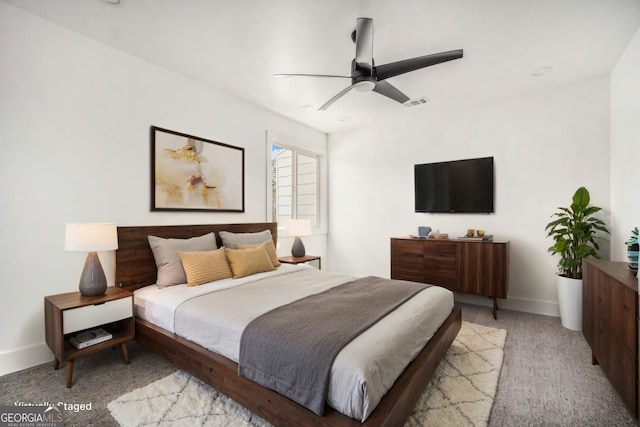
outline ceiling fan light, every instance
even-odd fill
[[[375,82],[373,81],[368,80],[365,80],[355,83],[355,90],[359,92],[369,92],[373,90],[375,86]]]

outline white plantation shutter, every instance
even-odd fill
[[[273,220],[283,224],[287,219],[309,219],[313,227],[317,227],[319,223],[319,154],[311,152],[282,144],[272,144],[272,165],[271,178],[272,200],[271,207]]]

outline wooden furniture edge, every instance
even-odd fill
[[[278,258],[280,262],[289,263],[302,263],[321,259],[321,256],[315,255],[306,255],[301,257],[289,256],[283,256]]]
[[[237,374],[238,368],[236,363],[224,357],[141,319],[136,319],[136,340],[144,346],[164,357],[178,367],[205,382],[223,394],[274,425],[283,426],[345,427],[350,426],[403,426],[443,357],[455,338],[461,326],[461,309],[456,306],[448,317],[424,348],[408,366],[364,424],[327,407],[323,416],[319,416],[278,393],[263,387]]]
[[[322,270],[321,256],[315,255],[306,255],[301,257],[287,256],[280,257],[278,258],[281,263],[290,264],[297,265],[295,264],[305,263],[313,261],[318,261],[318,269]]]

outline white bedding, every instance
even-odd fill
[[[273,308],[352,280],[353,276],[335,273],[327,273],[308,266],[283,264],[276,270],[239,279],[227,279],[194,287],[179,285],[159,289],[155,286],[149,286],[135,291],[136,315],[174,333],[237,362],[242,331],[250,321]],[[348,344],[337,356],[332,366],[327,400],[328,404],[340,412],[364,422],[405,367],[420,351],[451,312],[453,305],[453,294],[445,289],[434,286],[419,293]],[[197,304],[193,297],[213,293],[204,304]]]

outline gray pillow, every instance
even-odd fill
[[[148,240],[152,250],[158,271],[156,284],[161,288],[168,286],[187,283],[186,275],[180,258],[178,252],[206,251],[218,249],[217,248],[214,232],[202,236],[186,239],[166,238],[162,238],[154,236],[148,236]]]
[[[272,236],[270,230],[265,230],[261,232],[249,233],[234,233],[226,231],[220,231],[219,234],[224,247],[231,249],[236,249],[238,244],[246,245],[257,244],[272,240]]]

